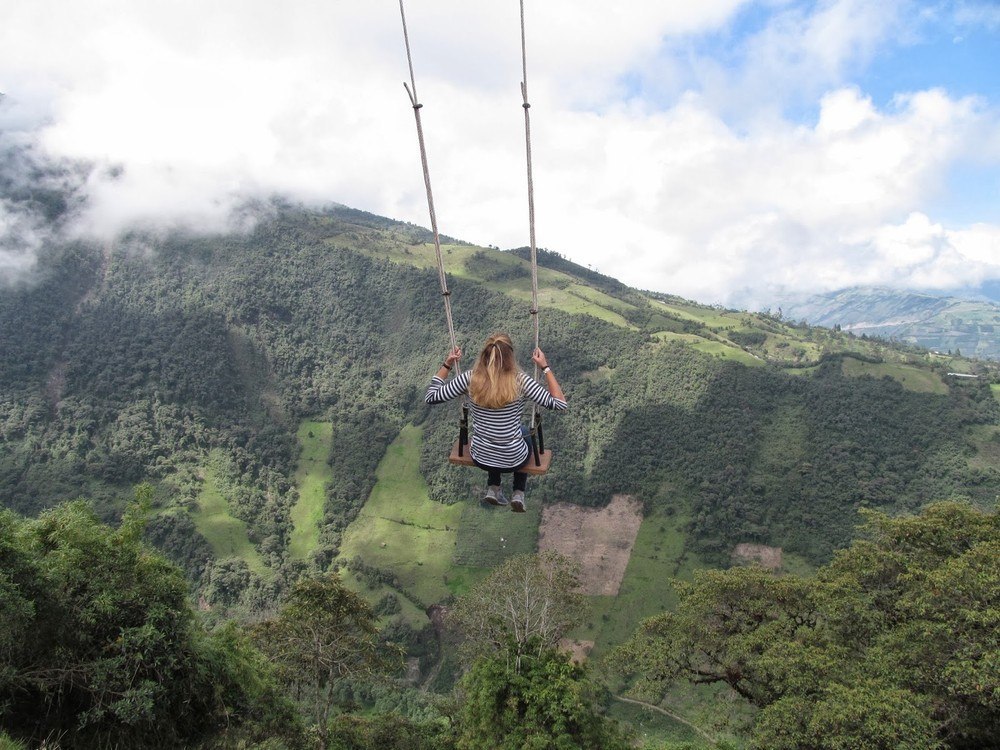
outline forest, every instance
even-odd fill
[[[56,241],[44,247],[31,277],[0,289],[0,483],[5,630],[1,635],[0,724],[16,742],[56,738],[64,747],[219,744],[237,747],[603,747],[628,746],[628,730],[607,717],[610,693],[594,669],[570,665],[551,644],[496,643],[491,652],[461,658],[457,635],[406,612],[453,606],[489,581],[494,565],[461,569],[469,579],[440,598],[372,560],[343,558],[345,535],[377,488],[385,455],[407,428],[420,431],[414,460],[428,501],[463,514],[478,499],[480,477],[448,466],[443,457],[457,433],[458,408],[424,405],[423,390],[448,347],[428,231],[336,205],[317,212],[276,201],[259,208],[253,230],[223,235],[131,233],[110,246]],[[738,542],[775,546],[817,574],[805,586],[833,586],[823,574],[854,549],[861,519],[916,517],[943,500],[969,510],[926,517],[926,523],[995,525],[995,501],[1000,492],[1000,371],[995,363],[940,356],[915,347],[796,324],[778,315],[729,311],[635,290],[547,251],[539,254],[543,346],[569,398],[570,410],[545,420],[546,441],[557,453],[551,472],[531,485],[530,501],[600,507],[621,493],[639,499],[648,518],[677,518],[686,555],[708,569],[728,569]],[[491,250],[444,238],[458,339],[470,353],[489,332],[506,329],[521,344],[530,341],[525,252]],[[997,718],[996,688],[985,674],[968,699],[961,732],[921,676],[871,685],[925,718],[910,745],[891,733],[871,747],[976,747]],[[771,684],[746,700],[755,713],[733,740],[768,747],[845,747],[800,738],[777,744],[779,717],[796,713]],[[353,652],[317,667],[295,646],[303,620],[324,619],[353,637]],[[533,745],[510,727],[553,718],[534,706],[547,682],[564,687],[565,724],[538,731],[553,743]],[[997,537],[968,542],[985,568],[968,593],[987,616]],[[302,424],[332,424],[317,467],[303,467]],[[979,623],[963,664],[996,657],[996,639]],[[693,597],[708,607],[726,594],[719,586],[687,590],[680,584],[679,618]],[[644,625],[664,631],[672,661],[692,636],[672,624]],[[782,637],[796,648],[817,649],[815,636],[783,621]],[[799,586],[789,576],[737,584],[766,588],[766,620],[775,608],[772,586]],[[838,636],[824,632],[822,659],[845,659]],[[622,674],[667,674],[637,657]],[[296,512],[313,502],[314,527],[304,536]],[[318,476],[318,499],[312,500],[300,478],[308,468]],[[842,675],[829,700],[850,701]],[[520,705],[517,721],[486,709]],[[889,607],[866,588],[860,606]],[[482,733],[503,725],[509,746]],[[83,585],[80,566],[105,571]],[[41,621],[62,621],[62,632],[36,629]],[[901,634],[896,655],[917,653]],[[496,565],[522,559],[512,545]],[[892,545],[869,553],[897,559]]]

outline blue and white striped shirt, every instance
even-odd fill
[[[522,371],[517,376],[521,394],[517,399],[502,407],[495,409],[482,407],[470,401],[474,428],[470,443],[470,452],[474,460],[483,465],[503,469],[520,467],[528,458],[529,450],[521,431],[521,419],[526,397],[546,409],[565,410],[568,402],[554,397],[542,386]],[[425,395],[425,402],[429,404],[443,403],[467,392],[472,370],[466,370],[457,377],[447,382],[434,375]]]

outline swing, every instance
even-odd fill
[[[423,105],[418,100],[403,1],[399,1],[410,79],[410,84],[404,82],[414,113],[438,271],[441,293],[444,300],[446,317],[452,349],[457,347],[450,302],[450,293],[444,268],[434,207],[428,163],[422,127],[420,111]],[[525,126],[532,291],[532,304],[530,312],[533,318],[535,349],[539,343],[537,259],[531,150],[529,105],[527,93],[527,78],[524,3],[520,0],[522,67],[523,75],[521,86]],[[542,475],[548,471],[552,458],[552,452],[545,450],[540,414],[533,403],[531,425],[532,453],[527,463],[521,470],[532,475]],[[463,406],[458,439],[452,447],[448,459],[451,464],[465,466],[475,466],[468,448],[468,398]],[[456,376],[461,374],[460,366],[456,363]],[[538,379],[538,369],[536,364],[534,375]]]
[[[533,475],[544,475],[549,469],[552,458],[552,452],[545,449],[540,415],[535,411],[531,431],[533,449],[526,464],[518,470]],[[448,457],[449,464],[472,467],[476,466],[468,449],[468,407],[464,405],[460,424],[460,435],[454,444]]]

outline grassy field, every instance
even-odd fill
[[[870,375],[877,378],[889,376],[901,383],[905,389],[917,392],[940,394],[947,394],[948,388],[939,375],[931,371],[901,364],[883,363],[878,364],[865,362],[846,356],[843,360],[843,371],[845,375],[854,376]]]
[[[991,391],[994,397],[1000,403],[1000,384],[994,384],[996,383],[990,385]]]
[[[463,504],[447,505],[431,501],[428,496],[426,484],[419,472],[419,460],[422,431],[413,425],[407,425],[389,447],[377,470],[377,482],[371,494],[358,516],[344,532],[340,555],[342,562],[359,556],[366,564],[394,572],[400,588],[416,600],[426,605],[440,601],[450,593],[446,579],[450,572],[463,510]]]
[[[739,316],[734,317],[732,313],[728,315],[723,311],[712,308],[674,303],[657,302],[657,308],[662,304],[662,309],[677,317],[701,323],[711,328],[733,328],[740,327]]]
[[[640,748],[659,748],[666,743],[689,743],[685,746],[690,750],[715,747],[693,729],[681,722],[657,711],[637,705],[615,700],[608,709],[608,716],[633,728]]]
[[[203,471],[203,484],[197,503],[197,509],[193,512],[192,517],[198,532],[204,536],[217,559],[239,558],[244,560],[253,572],[263,577],[269,577],[272,573],[248,538],[246,524],[229,513],[227,501],[220,489],[218,480],[212,468],[208,466]]]
[[[536,551],[541,512],[540,504],[532,501],[529,483],[527,509],[524,514],[513,514],[507,509],[494,507],[475,502],[464,504],[453,558],[456,565],[491,569],[510,557],[522,554],[530,554]]]
[[[326,496],[326,485],[332,478],[331,468],[327,460],[333,433],[332,423],[327,422],[305,421],[300,425],[297,435],[301,451],[295,475],[295,482],[299,497],[290,514],[293,526],[289,542],[289,554],[294,559],[305,559],[318,543]]]

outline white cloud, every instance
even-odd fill
[[[528,2],[529,67],[539,243],[640,287],[660,289],[714,303],[763,299],[770,288],[828,289],[863,282],[938,285],[1000,274],[984,254],[996,247],[996,213],[968,229],[935,225],[932,207],[949,168],[962,158],[1000,162],[999,115],[984,102],[933,90],[904,93],[886,108],[846,81],[899,32],[920,2],[843,0],[760,3],[732,0],[685,3]],[[412,114],[401,83],[408,77],[396,2],[194,2],[36,0],[13,5],[0,31],[0,88],[39,113],[41,143],[54,155],[94,160],[87,230],[111,234],[132,222],[181,222],[221,229],[234,204],[277,191],[308,202],[335,201],[426,226],[427,216]],[[441,231],[471,241],[508,247],[528,244],[517,3],[408,2],[407,14]],[[767,10],[769,20],[748,38],[733,39],[735,62],[678,53],[701,34],[733,34],[734,19],[753,8]],[[780,113],[788,105],[816,107],[814,123],[793,122]],[[631,75],[647,80],[651,91],[630,90]]]

